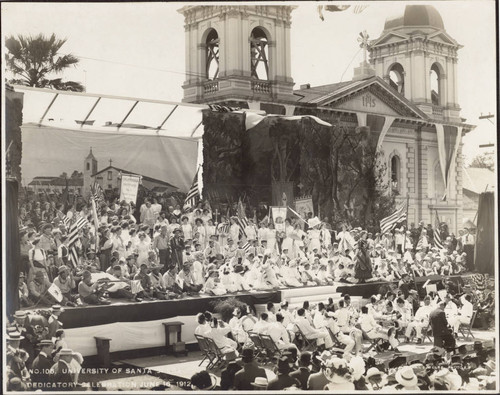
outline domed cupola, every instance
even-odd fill
[[[417,28],[433,28],[441,30],[444,30],[444,26],[442,18],[436,8],[430,5],[407,5],[404,10],[403,13],[393,17],[389,17],[385,22],[384,31],[397,29],[414,30]]]

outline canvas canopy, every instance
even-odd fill
[[[201,138],[203,131],[201,110],[208,106],[165,101],[82,93],[69,92],[19,86],[15,86],[16,91],[24,92],[22,134],[23,148],[22,168],[24,183],[29,183],[33,177],[44,175],[58,176],[63,171],[82,170],[84,158],[88,155],[90,147],[98,162],[98,171],[111,164],[116,167],[141,174],[170,183],[183,191],[188,191],[198,167],[202,165],[201,146]]]

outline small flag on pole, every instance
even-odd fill
[[[245,211],[241,199],[239,199],[238,206],[238,224],[240,228],[240,235],[243,235],[246,239],[246,234],[245,229],[248,225],[248,221],[246,217]]]
[[[194,177],[192,185],[188,193],[184,203],[184,208],[190,208],[194,207],[197,203],[200,197],[200,195],[198,185],[198,171],[197,171]]]
[[[433,234],[434,238],[434,243],[437,248],[442,249],[444,248],[441,237],[440,230],[440,224],[438,215],[436,210],[436,227]]]
[[[57,285],[53,284],[51,284],[47,291],[51,296],[53,296],[56,301],[60,302],[63,300],[63,296],[61,291]]]
[[[407,219],[407,202],[405,199],[400,205],[394,213],[380,221],[381,234],[387,233],[393,229],[398,223],[403,221]]]

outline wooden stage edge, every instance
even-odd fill
[[[285,295],[290,292],[298,296],[302,292],[306,295],[313,295],[317,293],[312,290],[318,290],[317,294],[325,295],[325,301],[331,293],[348,293],[352,296],[368,298],[373,294],[377,294],[380,287],[389,284],[388,282],[368,282],[363,284],[337,283],[333,286],[325,286],[284,288],[268,291],[245,292],[229,294],[222,296],[190,296],[180,299],[131,302],[120,300],[109,305],[88,305],[77,307],[65,307],[65,311],[58,317],[65,329],[80,328],[119,322],[137,322],[150,321],[170,318],[178,316],[195,316],[199,311],[212,310],[215,303],[223,299],[234,297],[250,305],[265,304],[269,302],[280,303]],[[435,282],[441,280],[440,276],[417,278],[417,288],[421,288],[424,282],[430,279]],[[47,309],[48,307],[37,306],[36,308],[25,308],[26,311]],[[451,280],[458,281],[462,276],[449,276]]]

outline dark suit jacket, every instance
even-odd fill
[[[255,362],[251,362],[253,363],[248,363],[244,364],[243,369],[239,371],[235,374],[234,384],[235,390],[252,390],[254,389],[251,384],[255,379],[257,377],[262,377],[266,378],[266,374],[264,369],[259,367]]]
[[[299,380],[301,384],[301,389],[303,390],[307,390],[307,384],[309,377],[311,374],[308,368],[304,367],[300,367],[299,369],[291,373],[290,376],[291,377]]]
[[[325,386],[326,385],[330,382],[324,375],[322,371],[310,375],[308,380],[307,387],[308,390],[323,390]]]
[[[448,332],[448,324],[444,310],[437,308],[430,313],[429,318],[433,333],[434,336],[445,336]]]
[[[33,382],[48,382],[49,371],[54,364],[53,360],[49,357],[48,357],[40,353],[33,362],[32,367],[32,373],[31,377]]]

